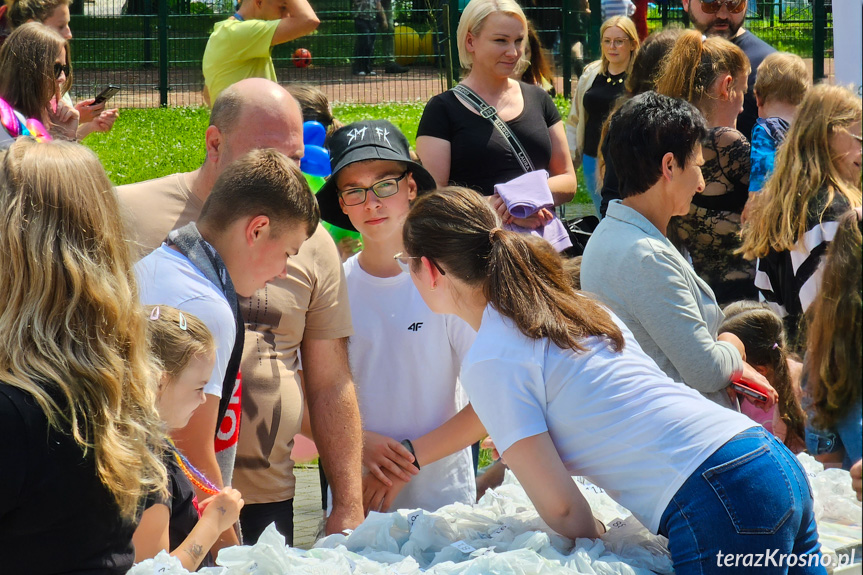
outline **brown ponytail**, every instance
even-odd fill
[[[728,74],[735,78],[744,73],[748,75],[750,68],[749,60],[741,49],[725,39],[718,37],[703,38],[699,31],[689,30],[682,33],[664,62],[656,81],[655,88],[658,93],[675,98],[683,99],[695,105],[704,113],[705,107],[713,96],[708,91],[720,75]],[[735,89],[745,90],[746,86],[735,86]]]
[[[533,339],[547,338],[563,349],[585,350],[581,340],[591,336],[605,337],[611,340],[614,351],[620,351],[624,345],[623,335],[606,309],[590,298],[574,290],[558,255],[547,242],[538,237],[500,229],[497,215],[483,198],[474,191],[457,187],[448,187],[420,197],[412,207],[404,226],[404,244],[408,253],[418,257],[425,256],[444,268],[446,273],[471,286],[481,287],[488,302],[502,315],[512,320],[524,335]]]

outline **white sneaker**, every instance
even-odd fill
[[[377,75],[375,71],[373,70],[367,73],[368,76],[375,76]]]

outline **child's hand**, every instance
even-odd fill
[[[77,140],[77,131],[79,120],[79,112],[61,100],[59,101],[53,101],[48,106],[47,111],[51,126],[50,132],[53,137],[71,141]]]
[[[240,511],[245,504],[239,491],[230,487],[226,487],[217,494],[199,503],[199,508],[202,520],[214,521],[219,532],[223,532],[235,524],[238,520]]]
[[[416,475],[419,471],[413,463],[415,457],[397,440],[369,431],[363,431],[363,466],[382,483],[388,487],[392,487],[392,482],[384,472],[384,468],[392,475],[404,482],[409,482],[412,475]]]
[[[93,98],[80,101],[75,105],[75,109],[79,111],[79,123],[83,124],[91,121],[97,117],[105,108],[105,103],[95,104],[95,99]]]

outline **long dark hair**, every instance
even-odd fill
[[[543,79],[552,82],[554,78],[554,73],[551,62],[547,58],[543,47],[536,30],[532,22],[528,19],[528,27],[527,40],[531,54],[529,61],[529,65],[521,77],[521,81],[542,87]]]
[[[731,333],[739,337],[745,346],[747,362],[754,366],[762,366],[772,368],[774,379],[770,382],[779,396],[779,413],[788,430],[784,443],[790,449],[797,439],[803,441],[806,417],[792,384],[791,374],[788,368],[788,356],[785,329],[782,319],[765,303],[750,301],[740,301],[728,305],[724,310],[726,318],[719,329],[719,333]]]
[[[48,119],[47,108],[52,98],[59,99],[71,87],[71,72],[61,90],[56,87],[54,69],[55,59],[62,48],[66,50],[65,65],[69,64],[69,43],[53,30],[38,22],[29,22],[15,29],[0,49],[0,96],[4,99],[17,111],[30,118],[37,118],[50,128],[50,123]]]
[[[816,414],[812,421],[817,428],[829,429],[861,398],[861,375],[863,371],[863,301],[860,296],[863,285],[863,272],[861,268],[863,237],[854,211],[850,211],[841,218],[833,241],[828,248],[824,266],[820,293],[807,310],[808,324],[808,342],[807,357],[810,391]]]
[[[446,187],[421,197],[414,204],[406,220],[403,231],[405,248],[410,255],[427,257],[443,268],[445,272],[472,287],[481,287],[488,302],[502,315],[512,320],[524,335],[533,339],[548,338],[561,348],[583,351],[582,339],[591,336],[608,337],[615,351],[621,351],[624,345],[623,335],[606,309],[588,297],[575,291],[558,255],[548,247],[547,242],[537,237],[501,229],[497,215],[480,195],[471,190],[458,187]]]

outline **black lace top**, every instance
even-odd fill
[[[705,182],[705,192],[694,197],[688,215],[673,219],[669,228],[669,237],[677,245],[686,249],[691,257],[694,270],[712,287],[719,305],[745,299],[753,299],[758,294],[754,285],[755,268],[753,263],[733,253],[740,245],[740,217],[748,196],[750,165],[750,143],[739,131],[725,127],[718,127],[711,130],[703,146],[704,164],[702,171]]]

